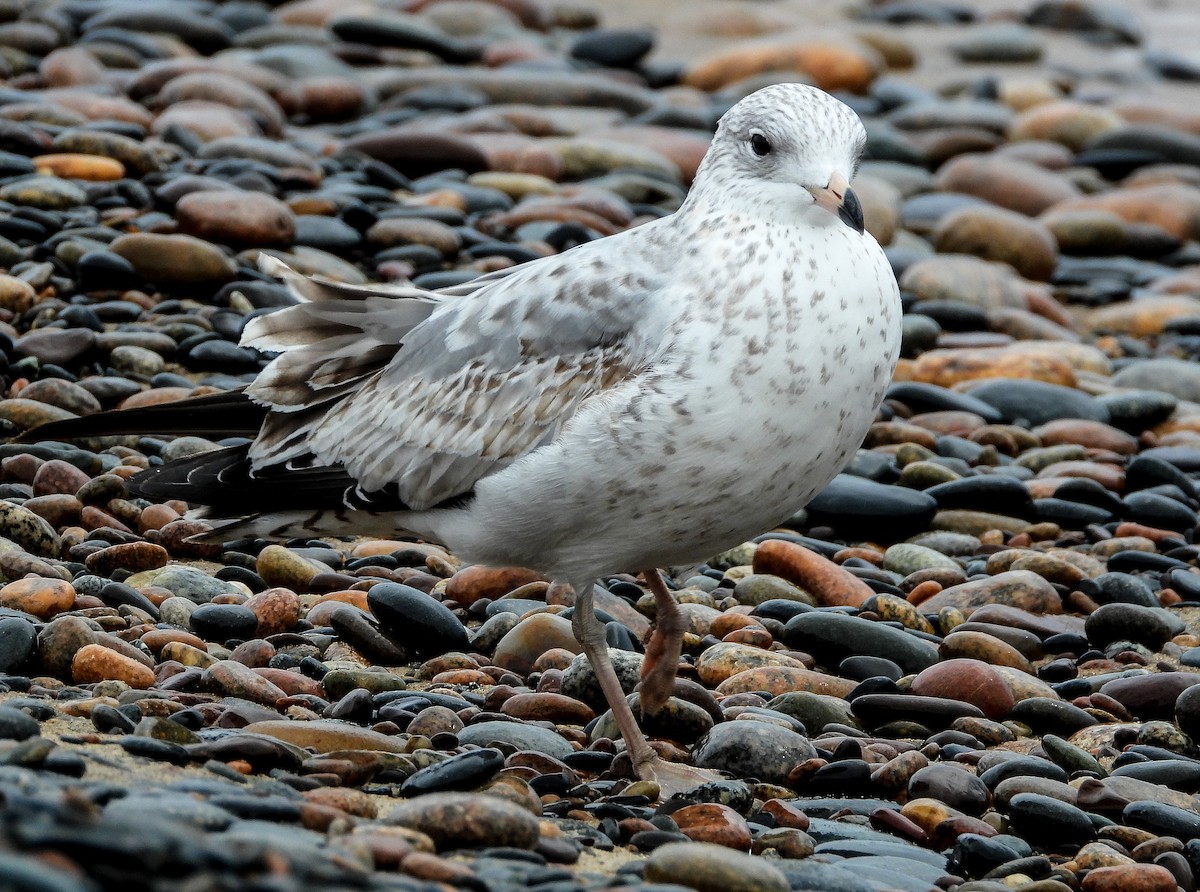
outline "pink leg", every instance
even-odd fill
[[[603,627],[594,615],[593,606],[593,582],[585,585],[575,585],[575,598],[573,618],[573,633],[582,646],[597,678],[625,743],[636,772],[642,778],[644,768],[658,758],[638,726],[610,659]]]
[[[640,703],[643,715],[653,715],[664,706],[673,691],[676,672],[681,652],[682,639],[685,631],[685,620],[674,598],[668,590],[657,569],[643,570],[643,575],[655,598],[656,612],[655,625],[646,647],[640,690]]]
[[[717,773],[663,760],[655,752],[638,726],[610,660],[603,627],[595,617],[593,609],[593,582],[582,585],[573,585],[576,594],[573,618],[573,631],[592,666],[625,744],[635,773],[639,779],[657,782],[664,799],[703,783],[721,778]],[[677,635],[674,658],[669,662],[671,685],[678,658],[678,639]]]

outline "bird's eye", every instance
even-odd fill
[[[767,138],[760,133],[753,133],[750,138],[750,145],[755,154],[759,156],[765,156],[771,152],[772,148],[771,144]]]

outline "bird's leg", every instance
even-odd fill
[[[657,569],[652,568],[643,571],[643,575],[655,599],[656,611],[654,628],[646,645],[646,651],[641,673],[640,704],[643,715],[653,715],[666,704],[673,691],[677,667],[681,653],[682,640],[686,627],[686,622],[674,598],[668,589]]]
[[[645,769],[658,759],[636,722],[609,656],[604,628],[595,616],[593,608],[593,582],[585,585],[573,585],[576,594],[572,622],[573,631],[593,669],[625,743],[636,773],[642,778],[646,778]]]
[[[655,752],[638,726],[610,659],[604,629],[595,616],[593,610],[593,582],[585,585],[573,585],[576,595],[572,622],[574,634],[581,645],[597,677],[625,744],[634,771],[639,779],[658,782],[663,798],[683,792],[705,782],[717,779],[721,776],[713,772],[663,760]],[[673,673],[675,663],[670,664]]]

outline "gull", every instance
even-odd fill
[[[748,95],[724,114],[687,197],[675,214],[451,288],[429,291],[410,286],[351,286],[301,275],[264,253],[261,268],[285,281],[300,302],[248,322],[241,344],[277,354],[232,405],[228,394],[127,413],[127,427],[162,411],[210,434],[253,428],[253,441],[154,468],[130,482],[135,494],[208,506],[209,516],[236,519],[221,531],[279,538],[300,535],[415,535],[441,544],[472,564],[530,567],[575,593],[572,628],[599,681],[637,776],[680,790],[708,775],[662,759],[644,737],[617,677],[593,605],[597,580],[620,571],[640,571],[655,599],[655,627],[647,646],[639,695],[642,712],[653,714],[671,697],[686,624],[658,568],[692,565],[782,523],[826,485],[860,445],[892,376],[899,349],[901,312],[896,281],[882,250],[865,228],[862,208],[849,186],[865,144],[865,129],[851,108],[812,86],[780,83]]]

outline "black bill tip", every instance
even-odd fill
[[[855,192],[851,189],[846,189],[844,198],[838,210],[838,215],[841,220],[860,234],[864,232],[865,227],[863,210],[860,202]]]

